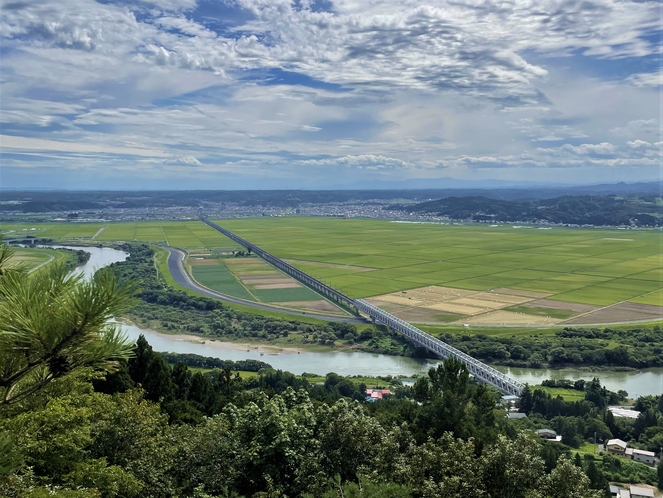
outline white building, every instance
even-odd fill
[[[654,498],[654,493],[653,489],[632,485],[631,484],[629,489],[630,493],[630,498]]]
[[[610,439],[606,444],[606,448],[609,453],[615,454],[624,455],[625,451],[627,447],[627,443],[619,439]]]
[[[655,453],[653,452],[637,449],[633,449],[632,454],[632,459],[635,461],[647,464],[648,465],[655,465]]]

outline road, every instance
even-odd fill
[[[186,254],[183,250],[166,245],[165,249],[169,251],[168,264],[168,268],[171,275],[177,284],[204,296],[230,303],[262,310],[289,314],[289,315],[309,317],[327,321],[336,322],[356,323],[363,324],[368,323],[365,319],[353,317],[346,317],[298,311],[262,303],[258,303],[245,300],[219,293],[203,286],[194,281],[185,269],[183,264]]]

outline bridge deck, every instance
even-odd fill
[[[362,299],[352,299],[320,281],[265,251],[258,246],[251,243],[201,216],[201,220],[212,228],[218,231],[245,248],[249,249],[261,258],[325,296],[333,300],[364,313],[374,320],[389,327],[405,336],[417,345],[423,347],[444,359],[451,357],[456,358],[465,364],[476,380],[493,386],[505,393],[519,396],[524,386],[519,382],[421,330]]]

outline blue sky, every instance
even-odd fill
[[[233,188],[332,188],[345,185],[366,186],[427,179],[443,187],[445,178],[546,183],[597,183],[661,179],[661,1],[605,0],[420,1],[286,0],[15,0],[1,2],[0,27],[2,67],[0,77],[1,188]]]

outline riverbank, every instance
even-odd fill
[[[278,344],[267,344],[256,341],[229,340],[209,337],[200,335],[185,334],[154,330],[153,328],[146,328],[125,317],[115,320],[126,326],[131,326],[165,339],[181,342],[204,345],[214,348],[225,350],[252,352],[257,352],[265,354],[298,354],[307,350],[306,348],[298,347],[285,346]],[[321,347],[328,351],[333,348]]]
[[[236,361],[250,359],[265,361],[274,367],[298,375],[307,372],[322,374],[333,372],[345,376],[353,376],[357,375],[369,377],[388,376],[405,376],[409,377],[426,374],[430,368],[438,365],[440,360],[422,359],[400,356],[394,356],[356,351],[350,352],[331,349],[327,351],[301,351],[295,354],[285,351],[278,351],[269,344],[229,341],[213,341],[199,336],[183,334],[167,334],[141,329],[133,325],[124,325],[129,337],[134,340],[142,333],[153,347],[155,351],[181,353],[189,353]],[[657,395],[663,392],[663,368],[647,369],[629,372],[591,372],[568,368],[556,370],[556,369],[513,368],[494,365],[495,368],[520,381],[532,385],[538,385],[547,379],[591,380],[596,376],[610,391],[626,390],[632,398],[646,395]],[[241,344],[248,346],[244,350]]]
[[[302,342],[304,338],[302,333],[291,333],[286,337],[280,337],[266,342],[260,339],[253,339],[249,337],[235,338],[226,336],[222,337],[214,337],[206,335],[186,334],[179,331],[169,330],[160,326],[162,322],[158,320],[142,320],[138,317],[126,316],[118,320],[119,321],[164,336],[186,338],[188,342],[196,341],[203,344],[225,344],[234,345],[240,350],[258,350],[262,352],[290,352],[299,353],[303,352],[316,353],[349,352],[361,352],[372,353],[377,351],[367,351],[364,344],[348,344],[347,341],[339,340],[334,341],[334,345],[315,344]],[[407,356],[405,355],[392,355],[396,356]]]

